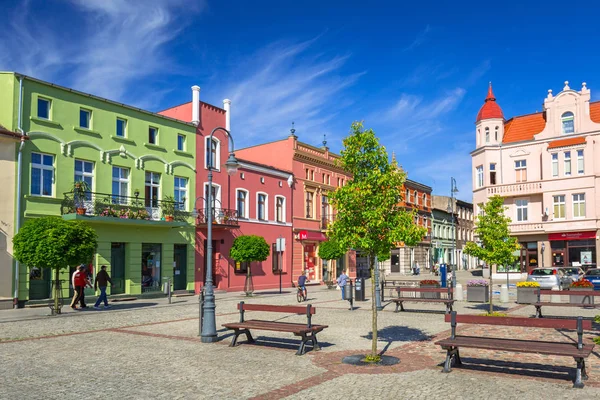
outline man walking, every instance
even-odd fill
[[[99,310],[100,308],[99,306],[102,301],[104,302],[104,308],[108,308],[112,307],[108,303],[107,296],[106,292],[107,284],[110,283],[112,288],[113,283],[110,277],[106,271],[106,265],[102,265],[100,270],[97,275],[95,280],[94,289],[97,290],[100,288],[100,295],[97,300],[93,308]]]
[[[345,289],[348,278],[349,278],[348,275],[346,275],[345,271],[342,271],[341,275],[338,277],[337,282],[341,289],[342,296],[342,300],[345,300],[346,298],[345,293]]]
[[[72,276],[72,283],[74,290],[74,294],[70,307],[75,310],[77,309],[77,304],[79,301],[82,309],[86,307],[84,298],[83,294],[86,284],[87,279],[83,265],[80,265],[76,270]]]

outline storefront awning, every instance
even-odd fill
[[[554,233],[550,233],[548,236],[549,241],[568,240],[596,239],[596,231],[582,231],[580,232],[570,232]]]
[[[298,240],[304,240],[323,241],[327,241],[328,239],[326,235],[325,235],[321,232],[309,231],[303,230],[298,232],[297,237]]]

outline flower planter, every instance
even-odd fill
[[[485,303],[489,302],[489,286],[467,286],[467,302],[476,302]]]
[[[538,298],[537,296],[537,292],[538,288],[518,287],[517,290],[517,303],[522,304],[532,304],[537,302]]]
[[[76,210],[77,215],[85,215],[86,213],[86,208],[84,208],[78,207]]]
[[[426,292],[421,292],[419,297],[426,299],[440,299],[441,297],[439,292],[434,292],[430,293]],[[418,287],[423,288],[440,288],[440,286],[438,285],[421,285]]]
[[[584,296],[570,295],[570,303],[573,304],[594,304],[594,296]],[[587,288],[581,288],[571,287],[570,290],[571,292],[584,291],[591,291],[595,289],[593,287]]]
[[[166,217],[165,215],[165,220],[168,222],[173,222],[174,218],[173,216],[167,215]]]

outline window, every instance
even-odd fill
[[[576,218],[584,218],[585,216],[585,196],[584,192],[579,194],[573,194],[573,217]]]
[[[490,136],[489,127],[486,127],[485,130],[485,142],[488,143],[490,142]]]
[[[126,196],[128,196],[129,190],[128,191],[129,181],[129,169],[125,168],[117,167],[113,166],[112,171],[112,191],[113,203],[120,204],[126,204],[127,202]]]
[[[210,193],[213,212],[213,216],[214,216],[221,210],[215,210],[215,205],[217,204],[221,205],[220,196],[220,186],[216,184],[212,184],[212,189]],[[205,209],[208,205],[207,200],[208,199],[209,191],[209,185],[205,182],[204,189],[204,199]]]
[[[337,186],[340,187],[340,179],[338,176],[337,181]]]
[[[206,168],[211,168],[219,170],[220,160],[220,142],[213,138],[212,143],[210,143],[210,137],[208,137],[205,142],[206,146],[205,147],[206,150],[205,155],[205,164]]]
[[[276,208],[275,213],[277,222],[285,222],[286,218],[285,217],[285,198],[283,197],[278,197],[280,196],[276,197]]]
[[[54,167],[54,156],[45,154],[35,153],[31,153],[31,195],[43,196],[47,196],[49,197],[53,195]]]
[[[119,137],[126,137],[127,120],[118,118],[116,120],[116,136]]]
[[[406,203],[410,203],[410,190],[408,189],[406,189]]]
[[[307,190],[306,195],[306,218],[313,218],[313,201],[314,193],[312,192],[308,192]]]
[[[326,173],[325,175],[323,172],[322,177],[323,184],[324,184],[328,183],[326,181]]]
[[[417,191],[414,192],[416,205],[421,205],[420,203],[420,199],[418,195]]]
[[[528,221],[528,200],[522,199],[517,199],[516,202],[517,217],[517,221],[520,222]]]
[[[496,185],[496,164],[494,163],[490,163],[489,169],[490,169],[489,175],[490,177],[490,185]]]
[[[263,220],[263,221],[268,219],[267,210],[267,195],[260,192],[257,196],[257,219],[259,220]]]
[[[552,175],[553,177],[557,177],[559,173],[558,170],[558,153],[554,153],[551,155],[552,165]]]
[[[148,143],[156,145],[158,142],[158,128],[153,127],[149,127],[149,132],[148,130],[149,135],[148,139]]]
[[[187,197],[187,187],[188,179],[184,177],[179,177],[175,176],[174,181],[174,196],[176,204],[175,207],[178,210],[182,210],[182,211],[187,209],[186,205]]]
[[[83,181],[86,182],[90,189],[90,191],[93,187],[93,166],[94,166],[93,162],[86,161],[75,159],[75,172],[74,181],[77,182]],[[91,201],[91,193],[87,192],[85,196],[85,200]]]
[[[480,166],[476,167],[476,172],[477,188],[480,188],[484,186],[484,185],[483,166]]]
[[[177,140],[177,150],[181,151],[185,151],[185,143],[186,139],[185,135],[179,134],[178,133]]]
[[[314,180],[314,172],[312,169],[310,172],[310,178],[313,182]]]
[[[426,194],[423,194],[422,197],[422,205],[425,207],[427,207],[427,198]]]
[[[571,153],[572,152],[568,151],[564,153],[564,175],[566,176],[570,176],[571,174]]]
[[[81,108],[83,109],[80,109],[80,119],[79,126],[82,128],[86,129],[90,129],[91,123],[91,118],[92,112],[89,110],[85,109]]]
[[[554,215],[554,219],[564,219],[565,217],[565,196],[563,195],[557,195],[553,197]]]
[[[496,143],[498,140],[498,136],[499,128],[497,125],[495,128],[495,139]]]
[[[329,203],[328,196],[324,195],[323,194],[321,198],[322,200],[321,218],[323,219],[327,219],[328,218],[330,213],[329,208]]]
[[[160,174],[153,172],[145,172],[145,206],[154,208],[158,207],[159,192],[160,186]]]
[[[515,164],[516,182],[525,182],[527,181],[527,177],[526,160],[518,160],[514,162],[516,163]]]
[[[38,118],[46,119],[50,119],[51,101],[51,100],[39,97],[37,103],[37,114]]]
[[[578,174],[584,174],[584,150],[577,150],[577,168]]]
[[[248,218],[247,203],[247,197],[248,193],[247,191],[238,189],[237,192],[237,213],[238,217],[243,218]]]
[[[306,177],[307,181],[308,180],[310,176],[309,169],[307,169],[309,168],[305,169]]]
[[[574,114],[571,112],[565,112],[561,117],[562,128],[563,134],[569,134],[574,132]]]

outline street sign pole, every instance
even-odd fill
[[[276,251],[278,252],[279,262],[278,268],[279,276],[279,292],[281,295],[282,291],[282,276],[283,268],[282,270],[283,264],[282,265],[283,257],[283,253],[285,246],[285,240],[281,235],[277,238],[276,247]]]

